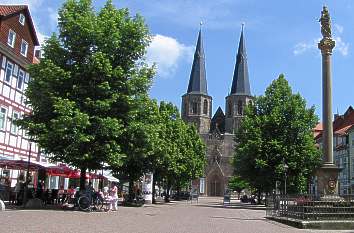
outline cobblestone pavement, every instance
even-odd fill
[[[89,213],[77,211],[49,210],[9,210],[4,212],[0,212],[0,232],[30,232],[37,233],[46,232],[50,233],[59,232],[69,233],[92,232],[99,233],[103,232],[138,233],[231,233],[235,232],[256,233],[291,233],[314,232],[328,233],[331,232],[354,232],[354,231],[324,231],[302,230],[264,219],[265,210],[261,208],[237,203],[226,208],[222,206],[222,200],[213,198],[201,198],[198,204],[191,204],[186,201],[176,202],[167,204],[147,205],[139,208],[129,207],[120,207],[117,212],[93,212]]]

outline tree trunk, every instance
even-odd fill
[[[257,204],[261,204],[261,192],[262,191],[258,190],[257,195]]]
[[[180,184],[177,184],[176,189],[177,193],[176,194],[177,199],[176,197],[177,202],[178,201],[180,201],[180,191],[181,189]]]
[[[171,185],[169,181],[168,180],[167,184],[165,192],[166,192],[165,195],[165,202],[170,202],[170,198],[169,200],[170,196],[170,193],[169,195],[170,191]]]
[[[134,182],[130,177],[129,182],[129,191],[128,198],[128,202],[133,202],[135,194],[134,193],[134,186],[133,188],[134,184]]]
[[[154,173],[152,183],[152,204],[156,204],[155,193],[156,195],[155,183],[156,185],[156,176]]]
[[[80,191],[84,191],[86,188],[85,183],[86,185],[86,167],[81,167],[80,170],[81,170],[80,175]]]

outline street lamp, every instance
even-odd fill
[[[30,162],[31,154],[32,144],[33,143],[29,142],[29,148],[28,161],[27,165],[26,180],[24,188],[23,201],[23,206],[25,206],[27,201],[28,189],[29,180],[30,168]]]
[[[287,193],[287,188],[286,184],[287,180],[287,171],[289,167],[288,166],[285,162],[286,161],[283,161],[284,175],[284,195],[288,194]]]

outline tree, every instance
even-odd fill
[[[235,191],[238,193],[238,198],[239,200],[240,196],[241,191],[249,187],[249,184],[238,176],[232,176],[229,180],[228,186],[230,190]]]
[[[203,174],[205,162],[205,146],[199,135],[194,127],[185,123],[180,117],[177,107],[171,103],[167,103],[162,101],[158,108],[158,117],[154,119],[154,123],[153,128],[156,129],[157,135],[155,134],[153,141],[155,146],[153,151],[147,159],[149,162],[149,170],[154,173],[153,186],[153,195],[156,191],[154,190],[156,182],[160,182],[165,181],[166,188],[168,194],[171,187],[175,185],[178,190],[193,179],[200,177]]]
[[[148,98],[146,98],[139,101],[136,118],[127,125],[125,134],[121,146],[122,150],[126,155],[122,160],[122,164],[117,166],[112,165],[111,168],[118,173],[121,174],[120,177],[129,182],[129,189],[128,202],[132,202],[135,196],[133,188],[135,180],[136,181],[146,173],[151,171],[152,158],[160,143],[159,134],[158,107],[157,102]]]
[[[171,152],[168,157],[168,169],[166,174],[166,178],[168,186],[168,190],[173,184],[176,188],[177,192],[177,198],[179,198],[179,194],[182,187],[188,185],[190,182],[192,180],[202,176],[204,171],[204,167],[206,163],[205,152],[205,145],[198,133],[196,129],[193,125],[189,125],[179,118],[177,118],[174,122],[172,129],[171,137],[170,141],[173,143],[170,149]]]
[[[80,187],[84,188],[84,182],[86,169],[100,169],[103,163],[107,163],[113,166],[120,166],[130,151],[122,146],[126,140],[126,136],[139,127],[135,123],[143,99],[146,99],[154,73],[153,69],[148,67],[142,62],[147,46],[150,41],[150,34],[141,16],[130,17],[128,9],[116,9],[110,0],[106,4],[98,13],[94,11],[91,0],[67,0],[59,11],[58,27],[59,35],[53,34],[46,42],[44,48],[44,57],[39,64],[33,65],[28,69],[32,79],[26,91],[28,102],[32,109],[32,114],[26,116],[19,123],[53,161],[62,161],[71,165],[81,168],[81,178]]]
[[[321,158],[319,151],[315,146],[312,130],[318,121],[314,107],[306,108],[306,101],[298,94],[293,94],[289,85],[283,74],[281,75],[266,89],[265,95],[255,98],[253,103],[250,103],[246,109],[245,117],[235,138],[236,145],[234,161],[236,174],[249,183],[253,188],[257,189],[259,197],[262,192],[269,193],[275,186],[275,181],[284,181],[284,175],[287,171],[287,183],[289,192],[306,192],[306,183],[313,171],[320,163]],[[289,167],[285,171],[285,163]]]

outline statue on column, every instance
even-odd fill
[[[326,38],[331,38],[331,25],[330,16],[328,10],[326,6],[323,6],[323,10],[321,12],[321,19],[320,17],[319,21],[321,24],[321,32],[323,37]]]

